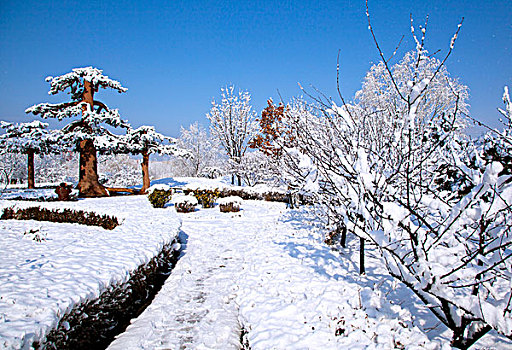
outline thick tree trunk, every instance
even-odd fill
[[[146,190],[150,187],[149,166],[149,155],[147,151],[144,151],[142,154],[143,159],[141,165],[142,165],[143,185],[140,191],[141,195],[142,194],[146,193]]]
[[[78,188],[80,197],[99,197],[108,196],[107,190],[99,182],[97,171],[97,160],[96,149],[92,140],[82,140],[79,145],[80,156],[79,163],[79,182],[77,188]]]
[[[107,190],[99,182],[97,170],[97,155],[93,140],[89,139],[80,142],[79,147],[80,158],[79,161],[79,182],[77,187],[79,190],[79,197],[99,197],[108,196]],[[94,102],[93,98],[94,94],[92,84],[88,81],[84,79],[84,85],[83,102],[89,104],[91,110],[93,110]],[[87,110],[84,106],[84,112]]]
[[[28,189],[34,189],[35,187],[34,163],[34,150],[30,149],[27,152],[28,159],[27,160],[27,166],[28,172],[27,176],[28,180]]]

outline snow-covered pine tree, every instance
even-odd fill
[[[248,146],[248,143],[252,138],[256,131],[257,125],[255,119],[256,114],[250,103],[250,94],[246,91],[240,91],[236,94],[234,86],[230,86],[221,89],[221,101],[219,105],[213,99],[211,111],[206,115],[210,122],[211,135],[218,139],[230,160],[234,164],[240,164]],[[237,175],[238,181],[238,185],[241,185],[241,176]]]
[[[120,143],[117,152],[121,153],[142,154],[142,164],[143,185],[139,193],[145,193],[150,186],[149,167],[149,155],[155,153],[176,156],[180,157],[184,156],[188,156],[188,152],[180,148],[176,145],[176,139],[164,135],[155,131],[154,126],[141,126],[136,129],[129,128],[124,136],[119,139]]]
[[[34,154],[43,154],[56,153],[60,151],[59,139],[61,135],[59,130],[47,130],[48,124],[36,120],[28,123],[9,123],[4,121],[0,121],[0,127],[4,129],[5,133],[0,136],[0,143],[1,149],[5,152],[27,154],[27,170],[28,188],[31,189],[35,188],[34,163]]]
[[[128,127],[127,122],[121,120],[118,110],[109,108],[103,103],[94,99],[94,95],[101,88],[110,88],[122,93],[128,91],[120,83],[102,74],[102,70],[92,67],[74,68],[70,73],[55,77],[47,77],[46,81],[50,83],[50,89],[49,94],[53,95],[67,90],[71,97],[71,101],[57,104],[41,103],[28,108],[25,112],[39,115],[43,118],[55,118],[60,120],[81,115],[80,119],[72,121],[61,130],[65,135],[65,140],[74,145],[80,154],[79,167],[79,179],[78,188],[80,197],[92,197],[107,196],[109,192],[98,182],[97,163],[97,142],[104,144],[116,139],[105,137],[107,130],[100,124],[106,124],[113,127]]]

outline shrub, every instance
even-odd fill
[[[186,213],[195,211],[195,207],[198,203],[196,197],[188,195],[183,195],[181,196],[177,196],[173,201],[173,203],[175,207],[177,212]]]
[[[231,197],[226,197],[221,199],[218,201],[219,207],[221,212],[236,212],[240,211],[240,207],[243,200],[240,197],[236,196],[229,196]]]
[[[197,189],[195,190],[188,190],[184,191],[186,195],[187,194],[193,193],[194,197],[198,199],[197,200],[203,207],[204,208],[211,208],[215,205],[215,201],[220,195],[220,191],[217,189],[212,190],[204,189],[206,190]]]
[[[148,199],[154,208],[162,208],[171,200],[172,196],[172,190],[169,186],[165,185],[156,185],[149,188],[148,191],[149,192]]]

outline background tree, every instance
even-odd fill
[[[189,155],[188,157],[176,157],[175,166],[177,167],[176,172],[180,174],[180,176],[191,176],[193,177],[204,176],[207,169],[211,167],[222,167],[223,159],[221,159],[219,143],[208,135],[207,131],[197,122],[195,122],[186,129],[182,127],[180,136],[177,140],[177,146],[184,150],[188,151]]]
[[[27,154],[27,169],[28,189],[35,189],[34,161],[35,154],[55,153],[59,151],[59,132],[54,130],[47,130],[48,124],[36,121],[15,124],[1,121],[0,126],[5,130],[4,134],[0,135],[0,145],[5,152]]]
[[[282,102],[276,106],[271,98],[267,102],[267,106],[262,112],[260,117],[256,119],[259,125],[256,133],[249,143],[249,148],[258,149],[266,155],[271,157],[278,158],[282,155],[283,148],[287,147],[289,148],[295,146],[294,140],[293,123],[290,123],[290,106],[285,107]]]
[[[16,153],[7,152],[6,148],[0,147],[0,190],[4,190],[10,183],[21,181],[26,174],[25,158],[22,154]]]
[[[59,120],[80,115],[81,119],[73,121],[62,129],[63,134],[67,134],[66,139],[75,145],[80,154],[79,167],[79,181],[78,186],[80,196],[85,197],[108,196],[107,190],[98,182],[96,146],[95,139],[105,134],[107,130],[100,124],[106,124],[113,127],[128,127],[127,123],[122,121],[117,110],[111,110],[103,103],[94,99],[94,95],[101,88],[111,88],[121,93],[127,90],[117,81],[113,80],[102,74],[101,70],[91,67],[73,69],[72,72],[54,78],[49,76],[46,80],[51,83],[49,94],[55,94],[66,91],[71,95],[71,102],[56,104],[42,103],[28,108],[25,112],[39,115],[43,118],[55,118]]]
[[[253,136],[256,129],[255,116],[255,112],[250,104],[250,94],[246,91],[240,91],[236,94],[234,86],[230,86],[221,89],[221,100],[219,104],[212,100],[212,107],[207,117],[210,121],[210,129],[212,136],[216,138],[224,149],[232,165],[233,172],[232,183],[236,175],[238,181],[238,185],[241,185],[241,177],[234,169],[241,163],[246,151],[249,141]]]
[[[98,171],[101,183],[108,188],[109,192],[110,192],[112,188],[126,188],[140,184],[140,175],[141,173],[139,161],[129,154],[99,154],[98,161]]]

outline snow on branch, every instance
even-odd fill
[[[109,77],[102,74],[102,70],[90,66],[88,67],[78,68],[72,69],[72,72],[56,77],[47,76],[46,81],[50,83],[51,88],[50,89],[49,94],[54,95],[61,91],[64,91],[69,88],[73,96],[81,86],[83,89],[83,84],[82,80],[88,81],[92,84],[94,91],[98,91],[98,87],[105,88],[111,88],[118,91],[120,93],[125,92],[128,90],[122,86],[120,82],[110,79]]]
[[[48,124],[35,120],[34,121],[25,123],[9,123],[4,121],[0,121],[0,127],[4,129],[5,133],[0,136],[0,143],[3,151],[18,153],[25,153],[29,150],[39,153],[51,153],[58,152],[61,136],[60,132],[53,130],[47,130]]]

